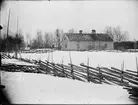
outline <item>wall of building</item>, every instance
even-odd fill
[[[77,42],[75,41],[70,41],[69,44],[69,50],[77,50]]]
[[[101,41],[100,42],[98,41],[93,42],[89,41],[81,41],[79,42],[75,41],[71,41],[70,44],[70,50],[77,50],[81,51],[86,50],[112,50],[113,48],[113,42],[109,42]],[[77,44],[79,44],[79,49],[77,48]]]
[[[61,50],[68,50],[69,48],[69,41],[67,37],[66,36],[65,34],[62,39],[62,41],[60,45],[61,45]]]
[[[95,48],[93,49],[98,50],[110,50],[114,49],[113,46],[113,42],[105,41],[95,41]]]
[[[82,41],[80,44],[81,48],[80,46],[80,50],[92,50],[94,45],[94,42],[90,41]]]
[[[70,44],[70,50],[78,50],[78,51],[91,50],[93,48],[89,46],[91,46],[95,43],[91,41],[77,41],[79,42],[75,41],[70,41],[69,46]]]
[[[107,42],[108,44],[107,45],[107,49],[111,50],[115,49],[114,48],[113,42]]]

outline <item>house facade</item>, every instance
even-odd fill
[[[95,29],[94,31],[93,29],[91,33],[83,33],[81,29],[79,32],[80,33],[65,33],[63,37],[60,46],[61,44],[61,50],[70,50],[79,51],[94,50],[109,50],[113,49],[113,41],[109,35],[101,33],[96,33]]]

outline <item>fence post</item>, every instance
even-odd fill
[[[89,77],[89,67],[87,67],[87,78],[88,82],[90,82]]]
[[[123,86],[123,76],[124,64],[124,60],[122,64],[121,63],[122,68],[120,69],[122,69],[121,76],[121,82]]]
[[[69,52],[70,62],[71,66],[70,64],[71,68],[71,74],[73,79],[75,79],[73,73],[73,68],[71,56],[70,50]]]
[[[46,61],[46,72],[48,69],[48,61]]]
[[[63,74],[65,77],[65,73],[63,64],[61,65]]]
[[[63,63],[63,58],[64,58],[63,56],[61,63],[62,65],[61,66],[64,77],[67,77],[67,75],[65,75],[65,73]]]
[[[137,56],[136,58],[136,64],[137,74],[138,76],[138,65]]]
[[[121,77],[121,82],[123,86],[123,72],[122,70]]]
[[[102,83],[102,79],[101,81],[102,77],[101,71],[99,66],[98,64],[99,75],[100,81],[100,83]]]
[[[87,70],[87,78],[88,82],[90,82],[89,77],[89,57],[87,60],[87,67],[88,65]]]
[[[71,71],[72,79],[75,79],[73,73],[73,65],[71,63]]]
[[[41,62],[39,59],[39,66]]]
[[[54,76],[56,76],[55,68],[55,64],[53,63],[52,62],[53,66]]]

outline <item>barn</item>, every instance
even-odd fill
[[[60,44],[61,46],[61,50],[70,50],[79,51],[94,50],[112,50],[113,48],[113,40],[109,35],[102,33],[96,33],[96,30],[92,30],[92,32],[90,33],[83,33],[82,29],[81,31],[80,29],[79,33],[65,33]]]

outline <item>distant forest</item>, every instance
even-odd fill
[[[12,51],[19,50],[20,48],[20,50],[25,48],[26,46],[23,36],[19,35],[17,37],[17,35],[15,36],[9,36],[5,38],[0,38],[0,46],[1,52]],[[117,50],[133,49],[138,49],[138,41],[121,41],[119,42],[114,42],[114,49]],[[35,40],[27,46],[31,48],[31,49],[44,48],[53,48],[52,43],[51,44],[51,45],[47,43],[44,43],[44,46],[42,42],[43,42],[43,41],[38,38],[39,39]],[[18,48],[17,50],[17,46],[18,44]]]
[[[23,45],[25,44],[24,41],[23,37],[19,35],[20,36],[15,35],[17,36],[9,36],[5,38],[0,38],[0,51],[2,52],[11,51],[9,52],[14,51],[20,49],[25,46]],[[17,46],[18,46],[18,47],[17,48]]]
[[[0,37],[0,51],[4,52],[7,51],[23,50],[24,49],[27,47],[29,47],[31,49],[48,48],[55,48],[59,49],[61,48],[60,44],[62,40],[63,34],[64,36],[64,31],[61,29],[59,29],[57,28],[54,33],[50,33],[46,32],[43,34],[41,30],[37,30],[35,36],[36,37],[32,39],[29,34],[26,34],[27,41],[25,41],[24,36],[21,30],[19,31],[18,35],[16,34],[9,34],[8,37],[6,33],[2,35],[4,37]],[[129,41],[129,35],[127,31],[122,31],[122,30],[119,26],[117,27],[111,27],[107,26],[103,32],[104,33],[106,33],[113,39],[114,43],[114,49],[116,50],[133,49],[138,49],[138,41],[134,40],[135,41]],[[68,33],[75,33],[77,32],[74,28],[68,30]]]

